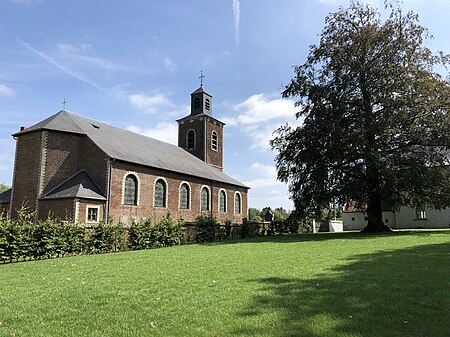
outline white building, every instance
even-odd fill
[[[416,209],[409,207],[400,207],[400,209],[395,211],[389,210],[383,211],[383,220],[385,224],[393,229],[416,228],[450,228],[450,208],[440,210],[432,209]],[[362,229],[368,224],[368,217],[366,212],[360,211],[343,211],[343,222],[344,230],[357,230]]]

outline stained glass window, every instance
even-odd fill
[[[234,211],[236,214],[240,214],[241,212],[241,197],[239,193],[236,193],[235,196],[235,202]]]
[[[189,187],[187,184],[183,183],[180,188],[180,209],[189,209]]]
[[[129,205],[137,205],[137,194],[138,188],[137,179],[134,175],[130,174],[125,178],[124,195],[124,204]]]
[[[219,194],[219,202],[220,212],[226,212],[226,195],[225,191],[221,190]]]
[[[166,186],[165,182],[161,179],[160,179],[155,183],[154,202],[154,206],[157,207],[166,207]]]
[[[208,211],[209,209],[209,190],[205,187],[204,187],[201,192],[201,210],[204,211]]]

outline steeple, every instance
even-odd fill
[[[190,115],[178,120],[179,135],[178,140],[178,145],[204,161],[220,170],[223,170],[223,127],[225,124],[212,116],[212,96],[207,93],[203,87],[203,80],[204,76],[202,71],[200,77],[201,83],[198,89],[191,93],[191,110]]]
[[[212,115],[212,96],[207,93],[204,91],[203,86],[201,86],[191,94],[191,116],[202,114]]]
[[[203,87],[203,80],[204,76],[202,70],[199,77],[200,81],[200,87],[191,94],[191,116],[202,114],[212,115],[212,96],[207,93],[206,92]]]

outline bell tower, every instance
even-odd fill
[[[191,94],[191,114],[178,120],[178,145],[207,163],[223,172],[223,127],[225,124],[212,116],[212,96],[205,91],[203,87],[203,74],[201,74],[201,86]]]

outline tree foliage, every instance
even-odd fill
[[[325,207],[332,201],[342,205],[349,202],[356,207],[367,207],[369,221],[365,231],[389,230],[382,222],[382,203],[393,207],[401,205],[444,207],[450,205],[449,190],[449,171],[441,168],[449,164],[450,130],[450,81],[439,74],[449,63],[449,56],[442,53],[434,54],[423,44],[430,36],[427,30],[419,24],[418,15],[411,12],[403,13],[400,6],[391,6],[388,18],[383,21],[378,10],[353,0],[347,9],[343,8],[327,17],[318,45],[312,45],[305,63],[294,68],[295,75],[282,94],[284,98],[295,98],[298,109],[297,118],[304,119],[302,126],[294,128],[288,125],[279,128],[271,144],[278,152],[277,159],[278,179],[289,184],[290,193],[297,210],[306,213]]]
[[[7,185],[3,183],[0,183],[0,193],[2,193],[11,188],[10,187],[10,186]]]
[[[261,212],[259,209],[255,208],[249,208],[248,211],[248,220],[250,221],[254,221],[258,222],[262,221]]]

